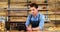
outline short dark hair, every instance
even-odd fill
[[[30,7],[35,7],[37,10],[38,6],[36,3],[32,3],[31,2]]]

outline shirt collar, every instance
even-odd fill
[[[39,14],[38,12],[36,17],[40,16],[39,15]],[[33,15],[33,17],[34,17],[34,16]]]

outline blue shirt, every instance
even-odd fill
[[[32,14],[31,22],[32,21],[38,21],[38,16],[39,17],[40,17],[39,20],[40,18],[39,28],[42,29],[43,29],[44,25],[44,20],[45,18],[43,14],[40,14],[41,15],[39,16],[39,12],[35,18]],[[30,21],[30,15],[28,15],[25,25],[28,26],[30,23],[29,19]]]

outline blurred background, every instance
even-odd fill
[[[3,32],[1,31],[5,32],[9,31],[10,32],[16,32],[20,31],[21,32],[25,32],[26,28],[25,25],[26,19],[28,15],[29,13],[30,15],[30,11],[29,7],[30,9],[29,4],[33,3],[37,3],[39,7],[39,13],[41,13],[45,15],[45,22],[43,30],[45,32],[60,32],[60,0],[0,0],[0,32]]]

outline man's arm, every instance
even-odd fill
[[[25,27],[28,27],[30,23],[29,20],[30,22],[30,15],[28,15],[25,25],[27,26]]]
[[[32,15],[28,15],[25,25],[26,25],[26,29],[29,31],[31,31],[32,30],[30,26],[29,28],[30,20],[30,16]]]
[[[41,14],[40,16],[40,20],[39,27],[41,31],[44,27],[44,24],[45,16]]]

